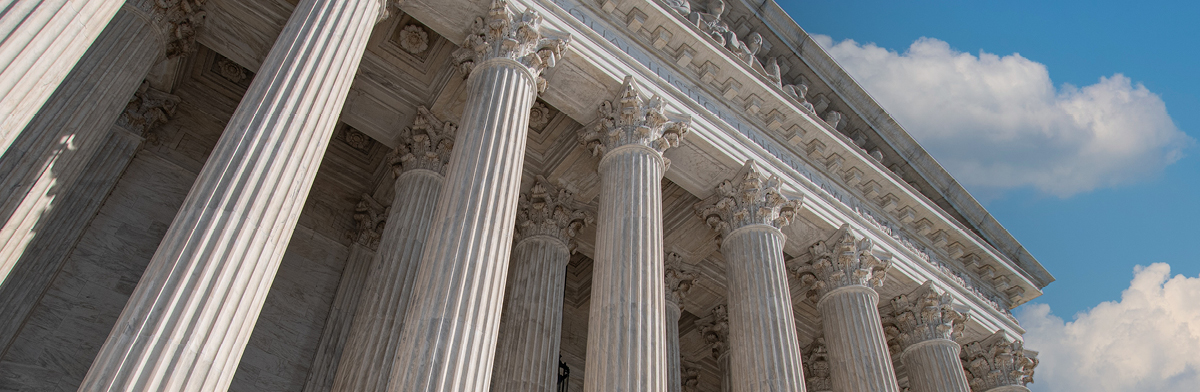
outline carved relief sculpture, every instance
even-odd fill
[[[506,58],[514,60],[528,67],[537,77],[537,89],[539,93],[545,90],[546,82],[540,76],[542,71],[555,65],[567,48],[570,38],[556,38],[544,37],[541,27],[543,19],[537,12],[530,10],[518,14],[511,10],[506,0],[494,0],[486,18],[478,16],[473,23],[466,38],[460,48],[452,53],[452,60],[464,74],[469,75],[476,65],[493,58]]]
[[[1027,384],[1033,382],[1033,374],[1038,362],[1036,351],[1025,350],[1022,341],[1009,339],[1003,331],[999,331],[981,341],[964,345],[961,354],[964,367],[967,372],[971,390],[975,392],[984,392],[1003,387],[1018,387],[1023,388]]]
[[[117,119],[117,124],[134,133],[142,136],[151,144],[157,144],[158,140],[157,136],[153,131],[158,127],[168,122],[175,112],[180,102],[181,98],[177,96],[160,91],[151,87],[149,83],[144,81],[126,107],[124,113]]]

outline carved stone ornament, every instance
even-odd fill
[[[573,239],[583,227],[594,223],[594,216],[585,210],[577,208],[572,192],[565,189],[557,189],[548,182],[544,177],[538,176],[529,192],[521,195],[518,201],[518,205],[514,243],[518,242],[522,239],[540,235],[547,235],[561,240],[573,253],[575,246]]]
[[[1038,364],[1037,351],[1025,350],[1021,341],[1010,340],[1001,330],[983,340],[968,344],[962,348],[961,356],[969,381],[972,391],[985,391],[995,388],[1006,386],[1024,386],[1033,381],[1034,370]]]
[[[168,32],[168,41],[166,49],[166,58],[173,58],[195,52],[197,48],[195,40],[197,34],[204,25],[207,14],[202,10],[207,0],[154,0],[154,7],[153,18]]]
[[[780,193],[781,180],[776,176],[764,172],[753,159],[746,163],[739,173],[732,180],[726,180],[719,184],[714,195],[696,205],[698,216],[724,237],[731,232],[745,226],[754,225],[769,225],[780,229],[790,224],[801,204],[800,200],[789,200]]]
[[[664,0],[663,3],[669,8],[673,10],[683,16],[686,17],[690,15],[692,11],[690,2],[687,0]]]
[[[809,85],[801,81],[794,84],[783,85],[783,89],[786,94],[799,102],[800,106],[810,112],[814,112],[815,109],[813,105],[807,101],[806,95],[809,89]]]
[[[355,208],[353,219],[356,221],[355,227],[347,233],[347,237],[353,242],[374,250],[378,248],[388,213],[388,209],[384,207],[370,196],[364,193]]]
[[[892,308],[892,317],[895,328],[895,338],[901,352],[914,344],[925,341],[937,339],[954,340],[961,336],[967,316],[953,309],[953,300],[951,296],[932,286],[932,281],[928,281],[910,293],[897,296],[891,300]]]
[[[693,9],[688,16],[688,20],[696,26],[719,46],[726,46],[726,36],[732,34],[727,24],[721,21],[721,16],[724,14],[726,6],[724,0],[709,0],[703,11]]]
[[[402,49],[414,55],[419,54],[427,50],[429,41],[428,34],[425,29],[415,24],[409,24],[402,29],[399,33],[399,44]]]
[[[540,102],[535,102],[531,109],[530,115],[529,126],[531,128],[540,131],[549,123],[553,114],[552,110],[545,104],[539,101]]]
[[[418,109],[412,125],[403,129],[400,134],[400,143],[392,156],[391,162],[395,176],[399,176],[405,171],[417,169],[431,170],[444,175],[445,167],[450,157],[457,126],[450,122],[441,122],[426,107],[422,106]]]
[[[148,82],[144,81],[126,106],[125,110],[118,119],[117,124],[134,133],[145,137],[150,144],[157,144],[157,137],[152,132],[158,127],[168,122],[175,112],[181,99],[176,96],[151,88]]]
[[[881,286],[890,266],[890,258],[876,256],[873,252],[873,242],[866,237],[856,241],[853,230],[845,223],[830,239],[817,242],[809,248],[812,259],[811,264],[798,267],[794,272],[808,289],[807,294],[808,298],[815,302],[832,290],[852,285],[859,285],[873,288]]]
[[[699,383],[700,369],[693,363],[681,359],[681,386],[683,392],[697,392]]]
[[[216,68],[219,75],[231,82],[237,84],[242,82],[248,77],[249,73],[244,67],[224,57],[220,57],[216,62]]]
[[[476,18],[461,48],[452,53],[453,61],[463,73],[469,75],[475,66],[494,58],[506,58],[514,60],[528,67],[537,77],[537,87],[539,94],[545,90],[545,81],[540,76],[542,71],[555,65],[558,59],[562,57],[568,47],[569,37],[561,39],[544,37],[540,26],[543,19],[535,10],[528,10],[518,14],[513,11],[506,0],[493,0],[490,10],[486,16]]]
[[[695,283],[697,279],[696,275],[690,271],[686,269],[681,256],[673,252],[668,252],[665,256],[664,262],[665,266],[665,270],[666,293],[667,301],[675,303],[681,310],[684,309],[684,300],[687,293]]]
[[[370,137],[358,130],[351,127],[347,127],[342,132],[342,137],[345,143],[362,152],[367,152],[372,143],[372,141]]]
[[[728,349],[729,322],[727,308],[725,304],[719,304],[712,309],[710,315],[702,319],[697,320],[696,324],[700,326],[700,331],[706,343],[711,345],[712,354],[714,359],[719,359],[725,354]]]
[[[829,392],[833,390],[831,378],[831,370],[827,347],[824,339],[819,337],[815,339],[807,346],[803,348],[802,353],[806,390],[810,392]]]
[[[618,96],[613,101],[604,101],[599,108],[599,119],[578,137],[581,143],[595,156],[602,157],[605,153],[621,146],[638,144],[649,147],[660,153],[672,147],[677,147],[680,141],[689,129],[690,120],[668,121],[664,111],[664,104],[661,98],[656,95],[646,100],[633,81],[632,76],[627,76],[624,81],[624,85]]]

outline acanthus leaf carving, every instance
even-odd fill
[[[980,341],[967,344],[963,347],[960,355],[967,374],[970,386],[973,391],[985,391],[1004,386],[1024,386],[1033,381],[1034,370],[1038,364],[1037,352],[1024,349],[1022,341],[1009,339],[1003,331],[998,331],[992,335]]]
[[[518,201],[518,205],[514,243],[518,242],[522,239],[540,235],[546,235],[559,239],[573,252],[575,247],[574,238],[583,227],[594,223],[594,216],[589,212],[577,207],[573,197],[573,193],[564,188],[558,189],[550,184],[544,177],[538,176],[529,192],[521,194]]]
[[[720,359],[728,351],[729,320],[728,316],[727,305],[723,304],[719,304],[711,310],[709,316],[696,321],[696,325],[700,325],[700,331],[706,343],[711,345],[712,355],[714,359]]]
[[[204,26],[207,14],[203,9],[207,0],[154,0],[154,9],[151,17],[167,31],[166,58],[172,58],[189,54],[196,51],[196,37],[198,33]]]
[[[180,97],[152,88],[147,80],[143,82],[128,103],[122,115],[118,118],[117,125],[123,127],[136,134],[143,136],[150,144],[157,144],[157,137],[153,130],[168,122],[175,112],[181,100]]]
[[[477,17],[473,23],[461,48],[452,53],[452,60],[464,74],[470,75],[476,66],[495,58],[506,58],[519,62],[530,70],[536,77],[537,92],[545,91],[545,80],[540,77],[542,71],[554,66],[567,50],[570,38],[554,38],[544,37],[541,26],[543,19],[535,10],[527,10],[521,13],[514,13],[507,0],[493,0],[489,12],[483,17]]]
[[[604,101],[599,108],[599,119],[578,136],[581,143],[595,156],[602,156],[609,151],[625,145],[641,145],[651,148],[660,153],[672,147],[677,147],[680,141],[689,129],[690,120],[669,121],[666,115],[662,99],[656,95],[646,100],[634,82],[632,76],[627,76],[621,91],[613,101]]]
[[[717,188],[716,194],[704,201],[696,204],[697,215],[724,237],[731,232],[745,226],[758,224],[771,226],[781,229],[790,224],[801,205],[801,200],[790,200],[780,193],[781,179],[762,170],[754,160],[748,161],[735,179],[723,181]]]
[[[874,253],[874,243],[868,238],[856,239],[853,231],[848,224],[843,224],[830,239],[819,241],[810,247],[811,260],[810,264],[797,267],[793,272],[807,288],[807,296],[809,300],[816,302],[826,294],[838,288],[854,285],[876,288],[881,286],[891,265],[890,257],[878,256]]]
[[[927,281],[911,292],[891,299],[891,318],[895,328],[894,336],[901,352],[914,344],[935,339],[956,340],[962,333],[969,315],[961,313],[954,309],[952,296],[933,286],[931,281]]]
[[[419,169],[430,170],[444,175],[445,167],[449,160],[454,143],[457,126],[450,122],[442,122],[424,106],[419,106],[412,125],[403,129],[400,133],[400,144],[396,147],[391,159],[394,174],[397,178],[405,171]]]
[[[805,347],[802,351],[806,390],[812,392],[830,392],[833,390],[831,377],[831,368],[826,344],[823,337],[818,337]]]
[[[700,369],[693,363],[687,360],[681,359],[681,386],[683,392],[697,392],[699,383]]]
[[[354,228],[347,233],[347,237],[353,242],[374,250],[378,248],[386,221],[388,214],[388,209],[369,195],[362,193],[360,201],[356,204],[353,217],[356,223]]]
[[[665,255],[664,262],[664,268],[666,288],[666,293],[667,301],[674,303],[682,310],[684,307],[684,300],[687,293],[699,278],[694,273],[686,268],[682,256],[673,252],[669,252]]]

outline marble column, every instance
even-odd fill
[[[187,13],[181,9],[192,0],[180,1],[168,8],[160,7],[158,2],[144,1],[131,2],[120,10],[20,134],[13,141],[0,160],[0,247],[0,285],[4,282],[14,265],[37,235],[47,231],[47,220],[53,210],[62,207],[62,198],[70,193],[92,155],[104,141],[110,130],[155,63],[169,55],[179,40],[191,40],[190,36],[178,39],[162,35],[178,24],[184,24],[201,12],[191,7]]]
[[[0,13],[0,120],[0,156],[5,151],[84,54],[121,7],[126,0],[10,0],[5,2],[4,11]]]
[[[343,270],[322,333],[303,391],[308,392],[328,392],[332,387],[339,363],[349,338],[355,315],[361,301],[362,294],[367,284],[368,274],[380,242],[382,227],[386,227],[387,209],[367,194],[363,194],[360,202],[356,205],[354,215],[356,226],[349,234],[352,240]]]
[[[227,389],[252,331],[310,189],[375,22],[385,10],[381,0],[300,0],[211,154],[85,378],[79,390],[172,391],[219,391]]]
[[[615,99],[602,104],[598,123],[580,135],[580,141],[599,158],[600,190],[588,331],[587,356],[584,388],[586,392],[629,391],[666,391],[668,382],[664,278],[662,203],[661,181],[668,163],[662,154],[666,149],[675,146],[687,131],[687,122],[669,122],[663,111],[663,102],[656,96],[646,101],[631,78],[626,76],[622,90]]]
[[[675,252],[666,253],[664,260],[665,284],[665,308],[668,373],[668,392],[680,392],[684,384],[679,343],[679,324],[685,296],[697,279],[694,273],[686,269],[681,256]]]
[[[833,385],[831,379],[831,370],[829,361],[828,350],[824,338],[817,337],[803,351],[805,378],[806,387],[808,392],[833,392]]]
[[[519,205],[514,245],[500,328],[491,388],[491,392],[555,392],[557,388],[564,288],[567,268],[570,258],[573,238],[582,227],[593,220],[590,214],[576,207],[572,193],[564,189],[556,189],[543,178],[538,176],[528,195],[521,195]]]
[[[895,324],[885,329],[899,345],[901,359],[907,370],[910,387],[913,392],[971,392],[960,359],[960,345],[954,341],[961,334],[966,317],[953,309],[951,296],[932,286],[932,281],[928,281],[912,292],[892,298],[890,316]]]
[[[856,240],[848,225],[844,225],[827,241],[820,241],[811,247],[813,262],[798,271],[802,281],[809,286],[809,298],[814,299],[820,312],[832,370],[831,379],[835,390],[841,392],[898,392],[899,388],[890,357],[878,308],[878,295],[874,288],[881,285],[890,264],[889,260],[879,258],[872,253],[873,245],[869,239]]]
[[[805,391],[804,379],[783,252],[785,237],[780,229],[789,224],[800,205],[799,200],[789,200],[780,194],[780,178],[767,173],[753,161],[748,161],[734,179],[722,182],[714,195],[696,205],[699,216],[722,235],[721,250],[726,262],[728,304],[730,324],[729,343],[733,390],[739,392],[764,391]]]
[[[401,142],[393,156],[394,194],[387,225],[383,232],[378,251],[370,266],[366,287],[354,318],[352,332],[339,364],[332,391],[385,391],[392,373],[392,366],[412,292],[413,282],[433,219],[433,215],[443,186],[445,166],[450,157],[457,127],[452,123],[440,121],[424,107],[419,107],[412,125],[402,130],[400,137]]]
[[[495,0],[486,18],[477,18],[462,47],[451,56],[469,76],[466,82],[467,98],[442,192],[419,267],[389,386],[390,391],[436,391],[485,390],[490,382],[514,227],[531,106],[544,83],[539,76],[542,70],[553,65],[566,48],[566,41],[540,37],[541,17],[534,11],[515,14],[504,0]]]
[[[1037,352],[1024,349],[1022,341],[1011,339],[1002,331],[998,331],[992,335],[982,340],[967,344],[962,348],[961,357],[973,392],[1029,392],[1026,384],[1033,382],[1034,370],[1038,363]]]
[[[169,120],[179,102],[179,97],[156,90],[143,83],[116,124],[112,125],[105,141],[84,167],[78,185],[60,199],[46,220],[41,233],[34,237],[10,274],[13,278],[0,287],[0,313],[7,316],[0,319],[0,353],[5,352],[47,288],[59,271],[94,217],[149,133]]]
[[[695,322],[700,326],[700,331],[706,343],[710,345],[713,357],[718,363],[721,379],[721,392],[729,392],[733,390],[732,384],[731,367],[729,361],[729,322],[727,305],[721,304],[713,308],[708,316]]]

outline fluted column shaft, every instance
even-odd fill
[[[206,163],[83,382],[80,390],[171,391],[226,391],[252,331],[310,189],[372,29],[384,9],[380,0],[300,0]]]
[[[585,391],[667,391],[666,317],[664,313],[664,302],[661,181],[665,167],[661,152],[639,144],[630,144],[607,151],[599,163],[600,190],[589,322]]]
[[[738,392],[751,391],[805,391],[805,386],[799,350],[783,252],[784,236],[780,230],[770,225],[756,224],[734,229],[722,242],[722,252],[726,257],[730,327],[729,346],[731,361],[733,390]]]
[[[331,389],[344,350],[349,339],[356,311],[361,301],[362,294],[366,285],[372,261],[375,257],[375,252],[360,243],[353,243],[350,247],[345,266],[322,332],[321,338],[303,390],[305,392],[325,392]]]
[[[514,247],[496,353],[496,359],[491,392],[556,392],[564,288],[567,262],[571,259],[567,244],[560,239],[544,235],[524,238]]]
[[[490,380],[515,221],[516,206],[528,130],[529,113],[536,95],[536,76],[525,65],[506,58],[495,58],[476,66],[468,79],[467,99],[447,171],[443,194],[437,205],[428,243],[421,258],[410,306],[395,361],[389,391],[442,391],[485,390]]]
[[[4,284],[15,263],[33,240],[48,224],[42,218],[63,203],[58,198],[70,192],[92,155],[104,141],[114,123],[164,49],[159,33],[145,20],[134,12],[122,9],[111,21],[71,72],[49,98],[0,159],[0,233],[0,285]]]
[[[69,254],[84,233],[92,217],[96,215],[106,197],[111,191],[141,145],[142,137],[114,125],[108,137],[85,167],[79,185],[59,201],[59,207],[54,210],[44,226],[52,231],[41,233],[32,241],[11,272],[13,279],[0,286],[0,311],[5,317],[0,318],[0,354],[6,351],[10,344],[15,340],[20,329],[53,279],[66,261]]]
[[[393,201],[376,256],[372,261],[362,298],[355,315],[351,335],[342,356],[332,390],[337,391],[381,391],[386,390],[412,292],[413,282],[433,219],[434,212],[444,181],[443,176],[435,171],[421,169],[405,171],[395,180]]]
[[[666,351],[667,363],[668,387],[667,391],[672,392],[682,392],[682,385],[681,362],[679,343],[679,320],[681,316],[681,312],[680,305],[668,295],[665,302]]]
[[[120,0],[8,0],[0,14],[0,120],[0,155],[2,155],[76,64],[125,2]]]
[[[835,390],[841,392],[898,392],[899,388],[895,377],[878,310],[878,295],[873,288],[862,285],[848,285],[831,290],[819,300],[818,307],[821,312],[830,361],[831,379]]]
[[[960,347],[958,343],[947,339],[933,339],[913,344],[903,351],[901,358],[907,370],[911,390],[915,392],[970,392],[970,388],[966,378],[960,358]]]

